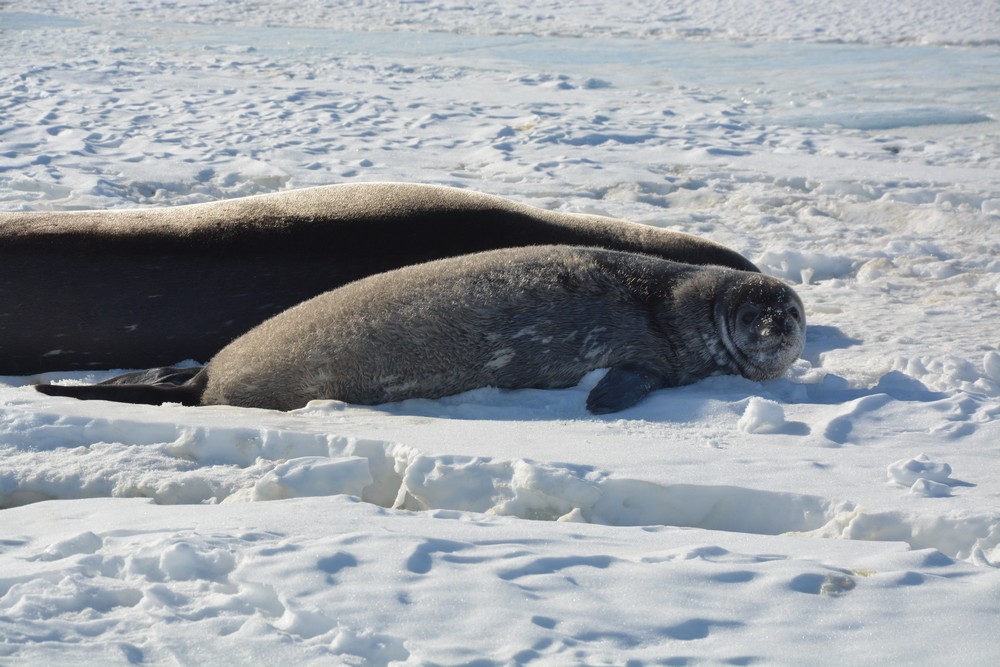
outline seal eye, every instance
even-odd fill
[[[739,311],[739,322],[743,325],[748,327],[751,326],[759,315],[759,309],[751,305],[747,305]]]
[[[798,322],[802,321],[801,320],[801,315],[800,311],[797,306],[793,305],[788,308],[786,312],[788,316],[789,316]]]

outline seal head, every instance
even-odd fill
[[[742,272],[731,284],[723,284],[724,288],[716,297],[714,313],[719,338],[734,367],[735,372],[749,379],[757,381],[773,379],[782,375],[800,355],[804,347],[806,326],[804,307],[799,297],[790,287],[772,277]]]

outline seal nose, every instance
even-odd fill
[[[794,333],[797,325],[795,318],[782,310],[774,309],[769,309],[760,319],[760,335],[765,336],[787,336]]]

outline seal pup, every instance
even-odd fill
[[[801,300],[787,284],[762,274],[715,266],[701,267],[633,253],[567,246],[540,246],[486,252],[411,266],[360,280],[314,298],[273,317],[222,349],[205,368],[184,384],[37,386],[45,394],[148,403],[223,404],[284,410],[298,409],[314,399],[335,399],[358,404],[377,404],[418,397],[437,398],[484,386],[507,388],[561,388],[576,385],[589,370],[610,368],[588,397],[587,408],[598,415],[633,406],[654,389],[687,384],[713,374],[738,374],[756,381],[779,377],[801,353],[805,338],[805,315]]]
[[[357,279],[415,263],[497,248],[550,244],[580,245],[639,252],[696,264],[718,264],[751,271],[757,268],[735,251],[705,239],[606,217],[549,211],[483,193],[447,187],[401,183],[363,183],[326,186],[185,206],[114,210],[0,213],[0,375],[22,375],[48,371],[158,367],[189,359],[205,361],[237,337],[269,317],[307,299]]]

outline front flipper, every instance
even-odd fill
[[[612,367],[588,395],[586,408],[594,414],[605,414],[619,411],[632,406],[639,402],[654,390],[666,386],[666,381],[661,372],[650,366],[635,362],[631,362]]]

